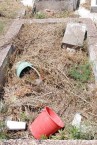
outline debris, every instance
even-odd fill
[[[19,77],[21,77],[25,71],[29,71],[29,69],[33,69],[36,73],[38,76],[38,80],[41,80],[41,76],[37,69],[34,67],[33,66],[31,63],[24,61],[20,61],[22,62],[18,62],[15,67],[16,69],[16,75]]]
[[[77,127],[75,128],[80,128],[81,121],[82,115],[81,117],[80,113],[76,113],[72,122],[72,126]]]
[[[72,53],[70,54],[74,54],[76,51],[77,50],[67,47],[67,52]]]
[[[26,122],[22,122],[14,121],[7,121],[6,124],[8,129],[11,130],[25,130],[26,128]]]
[[[52,134],[59,130],[60,129],[64,127],[64,124],[58,116],[53,110],[48,107],[45,107],[45,108],[35,120],[30,126],[29,128],[33,136],[37,139],[41,139],[42,136],[44,136],[48,137]]]
[[[64,45],[72,47],[72,46],[77,47],[82,47],[84,43],[85,36],[87,31],[86,29],[86,25],[81,23],[68,23],[67,26],[64,36],[62,42],[62,46],[64,46]]]
[[[49,16],[53,16],[55,14],[54,10],[46,9],[43,11]]]

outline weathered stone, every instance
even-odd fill
[[[87,141],[89,140],[82,140],[84,141],[80,140],[61,140],[63,141],[57,140],[39,140],[25,139],[16,139],[18,140],[13,140],[5,141],[1,142],[0,145],[22,145],[20,144],[25,145],[97,145],[97,141],[95,140],[92,141],[92,140]]]
[[[97,13],[97,0],[91,0],[91,12]]]
[[[58,11],[69,10],[67,11],[72,11],[76,9],[77,7],[78,1],[80,0],[48,0],[50,1],[46,0],[36,0],[35,2],[36,10],[39,11],[47,9]]]
[[[67,26],[64,36],[62,42],[62,44],[64,44],[68,46],[69,45],[70,46],[74,46],[78,47],[79,46],[83,46],[84,41],[86,32],[86,25],[85,24],[75,23],[68,23]]]
[[[12,45],[10,45],[3,47],[0,51],[0,88],[1,90],[3,85],[4,85],[6,77],[6,73],[8,73],[6,71],[7,69],[10,56],[15,49]]]

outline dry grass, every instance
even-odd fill
[[[20,0],[2,0],[4,1],[0,1],[0,16],[2,17],[11,18],[15,18],[18,12],[22,6],[21,7]]]
[[[40,111],[42,109],[46,106],[48,106],[54,109],[62,119],[64,121],[65,125],[69,125],[73,118],[76,112],[81,112],[84,121],[92,122],[96,124],[97,122],[97,117],[96,113],[97,107],[97,100],[96,93],[89,90],[89,85],[94,82],[92,76],[90,76],[91,79],[84,83],[75,80],[69,76],[68,71],[76,64],[80,65],[81,64],[85,64],[88,60],[87,53],[81,50],[77,50],[75,53],[71,53],[66,50],[61,48],[61,44],[62,38],[64,33],[65,25],[60,23],[61,24],[34,24],[30,26],[28,25],[24,26],[20,33],[17,37],[14,42],[17,48],[17,54],[15,61],[12,57],[10,65],[12,66],[8,73],[8,81],[5,86],[4,90],[5,92],[4,96],[5,102],[9,107],[7,112],[7,116],[10,116],[14,120],[24,120],[28,122],[33,121]],[[14,64],[23,60],[28,61],[32,63],[39,71],[42,77],[43,82],[39,85],[36,85],[29,75],[20,79],[16,77],[15,73],[15,69],[12,65],[14,61]],[[21,137],[29,137],[29,132],[21,132]],[[18,133],[13,134],[11,137],[15,138],[14,135],[18,136]]]
[[[0,18],[0,35],[3,34],[4,35],[8,29],[10,24],[11,24],[12,20],[10,19],[6,19],[8,18],[4,19],[6,18]]]
[[[71,18],[80,17],[76,15],[75,16],[74,12],[64,11],[60,11],[48,10],[44,10],[34,13],[33,15],[32,10],[32,9],[28,7],[26,10],[26,16],[25,14],[24,18],[35,18],[39,19],[50,18],[62,18],[73,17]]]

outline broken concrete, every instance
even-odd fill
[[[91,12],[96,13],[97,13],[97,0],[91,0]]]
[[[77,23],[68,23],[67,26],[64,36],[62,41],[62,45],[71,46],[72,47],[73,46],[78,47],[82,47],[84,42],[86,31],[86,25],[85,24]]]

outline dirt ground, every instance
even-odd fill
[[[10,68],[8,71],[8,80],[5,86],[4,91],[4,95],[5,105],[7,109],[3,115],[2,113],[2,120],[10,119],[14,120],[23,121],[27,121],[28,124],[32,122],[43,108],[47,106],[51,107],[61,118],[65,124],[65,128],[63,129],[64,133],[64,138],[60,132],[53,137],[56,139],[70,139],[70,136],[68,135],[66,127],[70,125],[76,112],[80,112],[83,117],[83,122],[92,126],[93,131],[94,131],[93,127],[97,122],[96,110],[97,106],[96,96],[94,92],[90,89],[94,81],[92,73],[90,75],[88,80],[83,82],[83,81],[76,80],[70,76],[70,70],[76,65],[85,65],[88,61],[87,52],[80,49],[73,52],[67,49],[62,49],[61,44],[64,33],[66,27],[64,23],[57,24],[40,24],[24,25],[20,33],[14,41],[13,44],[16,45],[17,50],[16,53],[16,59],[13,55],[10,62]],[[16,76],[15,71],[15,64],[20,61],[27,61],[33,64],[37,68],[41,75],[42,79],[42,83],[36,83],[32,75],[26,75],[21,79]],[[23,132],[6,132],[10,138],[27,138],[32,137],[28,130]],[[93,139],[97,136],[91,136],[87,139]],[[14,61],[14,66],[13,64]],[[86,139],[88,138],[83,138]]]

